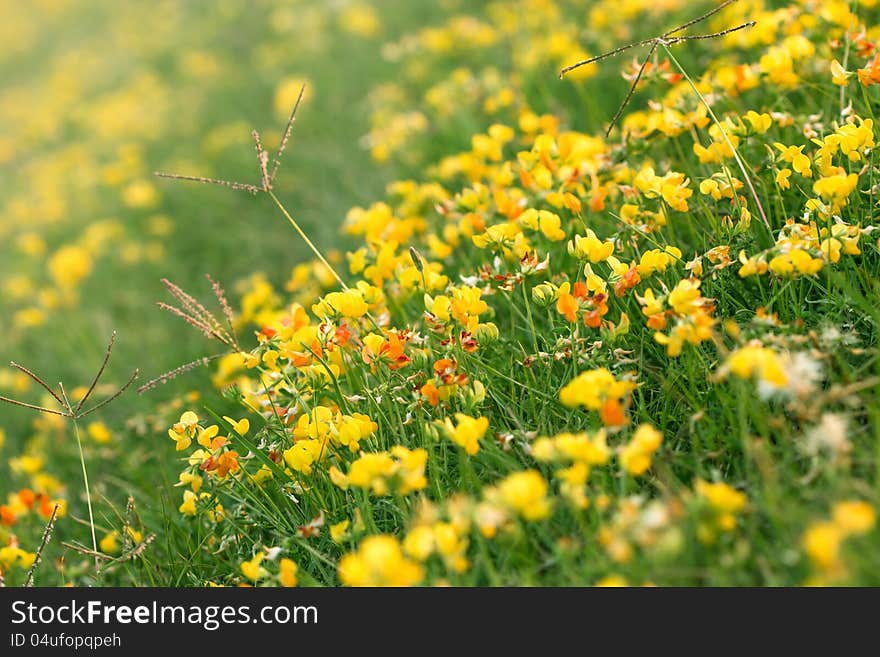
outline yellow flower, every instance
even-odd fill
[[[462,413],[455,413],[455,425],[448,416],[440,425],[448,438],[465,450],[467,454],[473,456],[479,452],[479,442],[485,434],[489,425],[488,419],[484,417],[474,418]]]
[[[292,560],[288,558],[282,558],[279,563],[279,580],[283,588],[284,587],[293,587],[297,586],[298,582],[297,574],[298,570],[297,564]]]
[[[876,521],[876,512],[871,505],[863,501],[844,501],[836,504],[832,510],[832,519],[845,535],[853,535],[864,534],[872,530]]]
[[[389,491],[388,479],[392,477],[395,471],[395,462],[387,452],[379,453],[365,453],[349,467],[348,483],[354,486],[371,490],[374,494],[379,496],[386,495]]]
[[[193,493],[198,493],[201,488],[203,481],[201,476],[188,471],[182,471],[179,476],[179,484],[185,486],[190,486]]]
[[[606,431],[602,428],[592,436],[586,433],[561,433],[551,438],[543,437],[536,440],[532,446],[532,454],[538,461],[567,461],[589,465],[602,465],[608,462],[610,454],[606,441]]]
[[[740,378],[748,379],[757,374],[760,379],[776,387],[784,387],[788,382],[788,377],[785,372],[778,354],[772,349],[756,345],[747,345],[732,352],[728,357],[723,371],[730,371]]]
[[[346,586],[417,586],[424,578],[424,570],[419,564],[408,559],[405,555],[398,540],[391,535],[375,535],[367,538],[362,542],[357,551],[343,556],[339,563],[338,570],[340,581]]]
[[[119,550],[119,545],[118,541],[119,535],[118,531],[114,530],[104,536],[99,543],[99,546],[102,552],[106,554],[116,554]]]
[[[702,538],[706,542],[711,542],[715,529],[725,532],[731,532],[736,527],[736,514],[745,509],[749,500],[746,495],[723,482],[717,482],[711,483],[699,478],[695,485],[695,490],[699,498],[703,499],[708,505],[711,516],[712,527],[702,526]]]
[[[470,331],[475,330],[479,323],[479,315],[485,312],[488,308],[487,303],[481,298],[482,294],[481,290],[475,287],[466,286],[452,288],[452,297],[450,311],[452,315],[459,323]]]
[[[482,249],[489,247],[496,248],[510,248],[517,236],[521,233],[521,229],[517,224],[508,222],[490,226],[481,234],[473,235],[471,239],[475,246]],[[536,220],[531,222],[534,229],[538,228],[538,222]]]
[[[812,177],[811,163],[809,157],[803,153],[804,146],[788,146],[777,142],[773,144],[780,152],[779,159],[786,162],[791,163],[793,170],[806,178]]]
[[[830,69],[833,84],[844,87],[848,85],[848,80],[853,74],[853,73],[846,71],[837,59],[831,61]]]
[[[227,421],[232,427],[235,432],[242,436],[243,436],[248,432],[250,427],[249,421],[246,417],[236,422],[233,418],[227,416],[223,416],[223,419]]]
[[[766,132],[772,125],[772,117],[766,113],[759,114],[751,109],[745,116],[746,121],[750,124],[755,133],[762,134]]]
[[[859,180],[859,176],[855,173],[847,174],[842,171],[833,175],[823,176],[816,181],[813,186],[813,192],[825,200],[832,203],[837,208],[842,207],[846,202],[847,199],[857,187]]]
[[[403,550],[409,556],[423,563],[434,552],[435,546],[435,536],[432,527],[428,525],[419,525],[408,532],[403,542]]]
[[[75,245],[68,245],[62,247],[51,256],[47,266],[52,277],[59,287],[68,289],[77,286],[83,278],[89,275],[92,269],[92,257],[85,248]]]
[[[168,435],[176,442],[176,451],[182,451],[188,448],[198,428],[199,417],[192,411],[187,411],[182,414],[179,422],[174,424],[168,431]]]
[[[183,502],[179,508],[179,512],[185,515],[191,516],[195,516],[197,512],[196,506],[197,496],[192,490],[185,490],[183,497]]]
[[[261,550],[250,560],[243,561],[240,567],[242,574],[247,578],[255,583],[258,579],[266,574],[265,569],[261,567],[261,564],[266,555]]]
[[[551,511],[551,503],[547,497],[548,487],[546,482],[539,472],[535,470],[512,473],[497,485],[498,496],[503,503],[526,519],[531,521],[543,519],[549,516]]]
[[[565,238],[565,233],[561,228],[561,219],[557,214],[544,210],[528,209],[520,215],[519,220],[524,226],[533,230],[540,230],[550,241],[559,241]]]
[[[568,243],[568,252],[582,260],[588,260],[593,263],[598,263],[603,261],[610,257],[614,252],[614,245],[613,241],[600,241],[592,230],[587,230],[587,236],[575,235],[573,240]]]
[[[623,576],[616,574],[611,574],[597,581],[595,585],[597,587],[629,587],[629,584]]]
[[[47,249],[46,241],[36,233],[31,232],[20,234],[16,240],[16,245],[21,252],[29,256],[34,257],[43,255]]]
[[[459,573],[464,572],[469,566],[469,562],[465,556],[469,543],[467,538],[460,535],[453,523],[447,522],[439,522],[434,524],[433,531],[434,545],[447,567],[454,572]]]
[[[822,570],[833,570],[839,568],[840,550],[844,535],[840,528],[834,522],[820,522],[810,525],[804,534],[802,542],[805,551],[814,566]]]
[[[669,265],[681,259],[682,253],[677,247],[672,246],[668,246],[663,251],[656,249],[649,250],[643,253],[638,264],[637,269],[640,276],[645,277],[657,272],[664,273]]]
[[[343,292],[332,292],[326,295],[317,303],[312,306],[312,312],[318,317],[324,319],[339,316],[356,319],[366,314],[369,308],[360,289],[351,288]]]
[[[378,424],[374,422],[366,415],[359,413],[355,413],[352,415],[340,415],[334,423],[331,429],[331,437],[334,443],[346,447],[352,452],[356,452],[359,447],[360,441],[368,438],[374,434],[378,428]]]
[[[122,193],[123,202],[129,207],[142,209],[152,207],[158,200],[158,193],[155,186],[150,182],[146,180],[137,180],[127,186]]]
[[[340,543],[348,537],[349,534],[350,520],[344,520],[330,526],[329,530],[330,532],[331,540],[336,543]]]
[[[219,434],[219,427],[216,425],[212,425],[204,429],[199,430],[197,441],[199,445],[200,445],[206,449],[211,449],[213,439]]]
[[[583,372],[565,386],[560,392],[560,400],[565,406],[574,407],[581,405],[591,410],[601,410],[607,399],[620,400],[637,387],[635,383],[628,381],[619,381],[605,367],[594,370]]]
[[[5,570],[15,565],[25,570],[31,567],[36,558],[36,553],[30,553],[13,544],[0,548],[0,569]]]
[[[692,315],[701,310],[703,306],[703,301],[699,289],[702,281],[695,279],[683,279],[676,284],[676,286],[668,296],[668,302],[675,312],[681,315]]]
[[[673,209],[680,212],[688,212],[687,199],[691,197],[694,191],[689,188],[690,181],[682,173],[669,171],[662,177],[657,176],[653,168],[648,165],[638,173],[633,181],[636,187],[648,198],[655,198],[660,197]]]
[[[315,439],[306,439],[304,440],[298,440],[291,448],[284,450],[283,455],[285,462],[291,469],[306,475],[310,475],[312,471],[312,465],[326,455],[326,442]]]
[[[716,200],[720,200],[722,196],[718,181],[712,178],[702,180],[699,187],[700,191],[703,195],[712,196]]]
[[[340,15],[340,25],[344,31],[359,36],[367,38],[375,36],[381,28],[381,23],[374,9],[370,4],[362,2],[356,2],[354,3],[345,5]]]
[[[621,451],[619,456],[621,465],[630,475],[639,476],[650,468],[653,454],[659,449],[662,441],[662,434],[649,424],[644,424],[639,426],[631,440]]]
[[[93,422],[88,425],[87,430],[88,435],[97,443],[105,444],[111,441],[112,435],[105,423],[97,421],[99,422]]]
[[[791,169],[783,168],[776,173],[776,182],[780,189],[785,190],[790,189],[790,177],[792,172]]]
[[[281,80],[275,90],[274,103],[274,109],[278,117],[287,119],[291,111],[294,106],[304,84],[306,85],[306,94],[303,101],[307,101],[312,89],[312,83],[301,77],[288,77]]]
[[[446,296],[438,296],[433,298],[426,294],[425,297],[425,306],[428,311],[438,319],[444,322],[450,320],[451,300]]]
[[[402,495],[407,495],[411,492],[427,488],[427,480],[425,476],[425,470],[428,458],[428,452],[421,448],[412,450],[400,445],[392,446],[391,453],[396,463],[396,476],[398,480],[398,492]]]

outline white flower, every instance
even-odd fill
[[[847,435],[848,431],[848,423],[844,416],[832,413],[824,413],[819,424],[809,429],[806,433],[803,447],[804,451],[811,455],[817,455],[821,453],[828,453],[832,460],[836,461],[850,452],[852,446]]]

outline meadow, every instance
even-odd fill
[[[0,5],[0,245],[0,364],[0,417],[0,582],[13,585],[306,586],[570,585],[751,586],[880,584],[880,406],[876,130],[880,68],[876,0],[686,2],[682,0],[466,0],[125,4],[48,0]],[[236,181],[232,188],[181,176]]]

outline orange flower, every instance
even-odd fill
[[[569,322],[577,322],[577,314],[579,307],[578,302],[570,292],[570,287],[567,282],[560,287],[559,294],[556,305],[556,309],[560,314],[564,315]]]
[[[436,407],[439,403],[440,400],[439,391],[433,380],[431,380],[423,386],[420,391],[423,396],[427,398],[428,402],[432,407]]]
[[[666,317],[664,313],[659,313],[650,316],[647,321],[647,326],[652,329],[656,331],[661,331],[665,329],[667,325],[667,321]]]
[[[610,398],[604,402],[600,412],[600,417],[604,425],[611,427],[616,426],[621,426],[627,423],[623,407],[621,403],[618,399]]]
[[[224,478],[231,472],[235,472],[239,469],[238,454],[236,451],[226,451],[216,460],[216,473],[219,478]]]
[[[478,343],[471,333],[467,331],[461,331],[459,337],[459,341],[462,348],[465,352],[472,353],[478,349]]]
[[[880,53],[872,59],[867,66],[857,71],[858,78],[861,84],[867,87],[876,84],[880,83]]]
[[[7,526],[12,526],[16,521],[16,516],[13,510],[7,505],[0,505],[0,524]]]
[[[587,297],[588,293],[586,285],[580,281],[575,283],[573,289],[568,282],[562,284],[559,289],[559,294],[556,305],[556,309],[560,314],[564,315],[569,322],[576,322],[578,313],[580,306],[578,299],[583,299]]]
[[[403,352],[407,339],[402,339],[397,333],[389,332],[385,337],[374,333],[364,338],[365,348],[361,356],[365,363],[371,365],[377,360],[382,359],[386,360],[391,370],[399,369],[407,365],[412,360]]]
[[[600,185],[598,177],[593,173],[591,176],[591,181],[592,187],[589,205],[590,211],[599,213],[605,209],[605,201],[608,195],[608,189],[606,186]]]
[[[24,488],[19,491],[18,496],[20,502],[29,509],[32,509],[36,500],[36,496],[32,490],[28,488]]]
[[[404,354],[404,348],[405,342],[400,339],[397,335],[392,333],[388,337],[386,345],[383,349],[384,354],[390,359],[390,369],[395,370],[403,367],[410,362],[410,358]]]
[[[48,519],[52,514],[58,501],[53,501],[49,496],[44,493],[42,493],[37,496],[37,500],[39,504],[37,511],[41,517]],[[59,508],[59,516],[60,514],[61,507]]]
[[[596,295],[590,300],[593,308],[584,314],[583,321],[586,326],[592,328],[600,328],[602,321],[602,317],[608,313],[608,307],[606,303],[607,296],[601,293]]]
[[[436,361],[433,366],[434,371],[437,377],[441,379],[445,383],[450,383],[454,380],[457,367],[457,363],[452,359],[444,358]]]
[[[625,294],[627,290],[634,288],[641,280],[637,270],[637,267],[634,263],[623,275],[620,280],[615,283],[614,288],[616,296],[621,297]]]
[[[349,326],[344,322],[342,322],[339,327],[336,328],[334,334],[335,342],[340,346],[345,346],[348,344],[351,334]]]

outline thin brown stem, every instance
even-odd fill
[[[58,415],[64,417],[70,417],[69,413],[66,411],[61,411],[50,409],[40,406],[30,404],[5,397],[0,396],[0,401],[25,408],[51,414]]]
[[[74,412],[78,412],[84,405],[94,390],[104,372],[110,358],[117,334],[116,331],[113,331],[103,360],[96,375],[87,391],[81,399],[74,410]]]
[[[162,384],[164,384],[180,375],[202,366],[206,366],[214,360],[226,355],[225,353],[213,356],[200,358],[180,366],[161,375],[153,379],[137,389],[138,394],[142,394]]]
[[[700,16],[690,20],[687,22],[661,35],[664,37],[670,36],[676,33],[684,30],[694,25],[702,22],[714,15],[724,10],[724,9],[738,1],[739,0],[727,0],[720,5],[712,9]]]
[[[187,314],[178,308],[162,302],[157,302],[157,305],[161,308],[179,317],[192,326],[200,330],[208,338],[219,338],[215,329],[195,317]]]
[[[296,102],[288,120],[283,136],[273,160],[273,165],[270,179],[270,183],[274,181],[281,164],[281,159],[290,137],[297,112],[303,99],[306,88],[306,84],[303,84]]]
[[[656,37],[639,41],[620,47],[575,63],[564,68],[559,73],[560,80],[569,72],[577,68],[597,62],[623,53],[631,49],[646,45],[652,44],[656,41]]]
[[[129,552],[121,554],[119,557],[105,561],[105,567],[113,566],[119,563],[131,560],[137,557],[154,541],[156,537],[155,533],[150,533],[137,545],[132,548]],[[80,544],[66,542],[62,542],[63,546],[73,550],[81,554],[106,559],[107,555],[94,549],[90,549]]]
[[[27,368],[15,362],[10,362],[10,364],[13,368],[17,369],[27,375],[47,391],[63,406],[65,405],[63,400],[61,398],[49,385],[33,372]]]
[[[186,292],[181,288],[167,279],[161,279],[163,284],[174,297],[178,299],[186,310],[195,318],[202,323],[214,328],[218,333],[223,331],[222,326],[212,313],[205,308],[196,298]]]
[[[713,33],[698,35],[684,35],[667,40],[667,44],[671,44],[693,40],[701,40],[719,38],[738,31],[756,26],[758,21],[750,21],[737,26]]]
[[[195,182],[206,184],[211,184],[228,187],[234,190],[246,191],[255,195],[263,190],[252,184],[229,181],[199,176],[192,176],[169,173],[161,172],[154,172],[154,175],[158,177],[176,180]]]
[[[611,121],[606,131],[605,136],[607,138],[633,96],[646,68],[657,48],[657,43],[655,42],[650,49],[635,78],[629,89],[627,94]]]
[[[229,330],[235,344],[236,348],[239,348],[239,343],[237,333],[234,327],[234,314],[226,296],[225,292],[220,284],[211,277],[210,274],[206,274],[207,279],[211,283],[213,291],[220,305]]]
[[[51,537],[59,506],[58,504],[55,504],[50,518],[43,532],[42,539],[34,560],[28,571],[24,587],[33,587],[35,571],[42,559],[43,552]]]
[[[64,401],[63,402],[68,411],[69,416],[76,420],[76,413],[73,408],[66,394],[64,387],[63,382],[59,382],[59,388],[61,392],[61,395]]]
[[[133,496],[129,495],[126,506],[126,513],[122,529],[123,541],[123,552],[127,552],[131,547],[131,526],[132,528],[135,512]]]
[[[258,130],[252,130],[251,135],[255,142],[256,149],[261,176],[261,179],[263,191],[268,191],[271,187],[267,168],[268,164],[268,153],[264,150]]]

